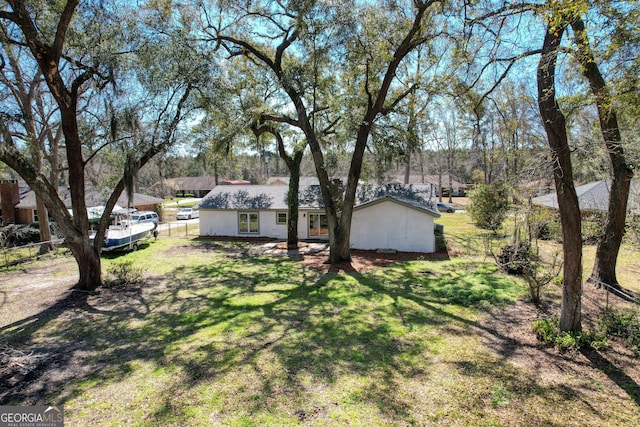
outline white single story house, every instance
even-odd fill
[[[381,186],[363,185],[358,187],[352,221],[351,248],[368,250],[389,249],[406,252],[435,253],[434,220],[440,216],[436,207],[435,188],[431,185],[413,185],[390,184]],[[200,201],[200,236],[265,237],[286,240],[288,207],[287,202],[288,186],[270,185],[249,186],[217,186]],[[328,225],[319,185],[300,186],[300,197],[298,234],[299,240],[328,240]]]

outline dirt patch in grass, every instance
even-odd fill
[[[13,323],[22,321],[43,311],[68,295],[70,289],[77,281],[77,268],[71,256],[57,259],[29,263],[24,265],[19,270],[3,271],[0,276],[0,328],[4,329]]]
[[[306,255],[301,259],[301,263],[307,267],[316,270],[337,272],[341,271],[348,272],[363,272],[378,268],[385,267],[400,262],[419,260],[440,260],[449,258],[448,254],[444,253],[430,254],[405,252],[391,253],[379,253],[375,251],[370,251],[354,250],[352,253],[352,258],[351,262],[344,262],[338,265],[331,265],[327,263],[328,255]]]
[[[98,311],[106,316],[130,316],[131,323],[143,319],[150,309],[147,305],[151,293],[158,292],[160,287],[175,287],[175,293],[168,293],[166,298],[173,298],[179,303],[177,284],[169,278],[151,277],[146,287],[124,290],[102,290],[92,295],[71,291],[77,274],[73,259],[65,259],[52,263],[34,263],[19,271],[3,273],[0,279],[2,303],[0,314],[0,404],[49,404],[49,395],[66,396],[58,390],[75,378],[91,378],[91,373],[106,369],[118,369],[119,364],[99,352],[91,359],[76,356],[93,349],[89,343],[75,342],[63,348],[49,337],[44,338],[38,335],[40,328],[51,322],[72,324],[75,319]],[[467,323],[469,335],[480,335],[485,345],[501,360],[533,374],[539,384],[527,385],[508,385],[503,392],[512,394],[513,406],[508,410],[516,412],[518,387],[533,386],[560,393],[557,399],[579,399],[597,412],[607,405],[607,393],[614,394],[621,399],[631,399],[635,408],[640,407],[640,365],[632,352],[619,342],[613,340],[609,349],[599,352],[588,350],[578,353],[561,353],[555,348],[546,347],[537,341],[531,326],[532,320],[560,313],[558,289],[549,288],[544,302],[539,308],[524,300],[486,312],[476,321]],[[372,251],[352,251],[352,261],[336,267],[326,264],[328,253],[321,250],[313,251],[302,248],[293,253],[282,247],[257,244],[233,246],[228,253],[232,257],[248,257],[264,253],[296,259],[306,268],[319,271],[365,272],[400,262],[415,260],[440,260],[449,258],[449,254],[379,253]],[[586,284],[583,305],[584,328],[591,328],[605,301],[604,292]],[[211,241],[180,245],[180,257],[224,250],[226,245]],[[87,333],[87,340],[94,339],[98,345],[108,345],[109,337],[92,337]],[[152,339],[149,348],[136,350],[134,345],[131,350],[150,353],[159,352]],[[302,413],[297,415],[301,422],[313,414]],[[494,395],[502,393],[498,377]],[[611,296],[609,305],[624,305]],[[192,301],[197,301],[198,294],[189,295]],[[114,336],[122,332],[114,330]]]
[[[562,352],[556,347],[549,347],[538,341],[531,325],[536,320],[560,314],[560,288],[547,289],[547,298],[537,307],[528,300],[519,300],[514,304],[498,309],[494,309],[486,314],[482,323],[481,333],[488,347],[492,348],[501,357],[514,365],[536,373],[541,382],[560,387],[568,381],[577,384],[581,399],[586,402],[594,402],[602,399],[603,388],[622,397],[629,397],[640,407],[640,361],[631,349],[621,340],[614,338],[608,340],[609,348],[599,351],[589,348],[583,348],[576,352]],[[629,303],[611,295],[607,303],[605,292],[587,283],[583,289],[582,309],[583,331],[594,330],[599,315],[606,306],[616,309],[629,308]]]

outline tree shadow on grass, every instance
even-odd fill
[[[638,407],[640,407],[640,387],[636,381],[627,374],[623,370],[616,366],[609,360],[599,352],[590,348],[584,348],[581,352],[592,364],[595,368],[599,369],[603,372],[617,385],[628,394]]]
[[[384,275],[336,272],[323,273],[305,268],[284,257],[249,256],[242,250],[225,257],[214,257],[209,265],[176,268],[168,276],[149,279],[142,287],[120,292],[102,292],[96,295],[71,296],[30,319],[19,331],[12,326],[9,341],[23,351],[42,351],[48,353],[26,377],[0,393],[0,404],[63,404],[99,386],[135,380],[137,363],[141,361],[176,373],[152,391],[154,404],[147,409],[145,423],[162,424],[189,420],[189,401],[176,399],[191,390],[202,388],[231,400],[225,416],[232,417],[237,404],[247,415],[280,411],[282,405],[292,405],[293,421],[304,422],[327,413],[343,404],[363,403],[374,407],[389,420],[419,423],[412,415],[412,401],[403,394],[404,380],[418,377],[428,381],[437,349],[431,337],[411,333],[412,328],[463,336],[472,329],[499,334],[464,316],[465,307],[506,303],[508,285],[497,278],[481,279],[482,271],[469,277],[456,275],[460,266],[431,273],[427,267],[415,270],[404,268],[386,270]],[[498,367],[461,360],[457,367],[463,375],[499,375]],[[332,397],[333,401],[314,400],[309,389],[342,387],[343,395]],[[529,386],[517,392],[554,393],[528,376]],[[507,373],[501,378],[508,383],[520,380],[517,373]],[[355,386],[344,386],[345,378],[351,378]]]

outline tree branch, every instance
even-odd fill
[[[52,53],[55,58],[59,58],[61,57],[67,31],[69,27],[71,21],[75,12],[75,8],[76,8],[80,0],[67,0],[67,2],[59,20],[53,45],[52,47],[53,51]]]

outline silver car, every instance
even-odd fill
[[[146,211],[141,212],[136,212],[132,213],[127,217],[128,219],[123,220],[118,223],[124,225],[142,223],[147,223],[152,222],[150,223],[158,224],[159,220],[159,216],[156,212]]]
[[[199,210],[198,210],[191,208],[182,208],[177,212],[176,217],[177,220],[199,218]]]

